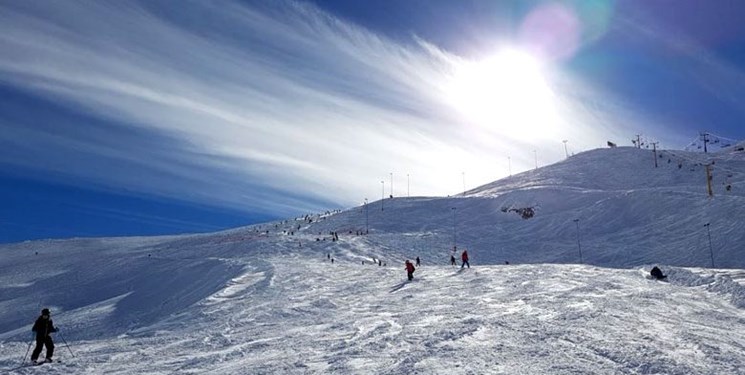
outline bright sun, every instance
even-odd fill
[[[491,130],[516,137],[547,137],[554,133],[558,120],[553,93],[544,79],[539,62],[528,54],[515,50],[505,50],[483,61],[464,63],[456,69],[449,91],[453,104],[472,122]]]

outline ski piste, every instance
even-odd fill
[[[48,360],[42,360],[44,361],[31,362],[30,365],[33,366],[40,366],[46,364],[61,363],[61,361],[57,360],[52,360],[46,361]]]
[[[20,365],[13,368],[8,369],[7,371],[10,372],[16,371],[24,368],[31,367],[35,367],[40,366],[45,364],[60,363],[62,362],[58,360],[52,360],[51,362],[49,361],[42,361],[34,362],[32,361],[26,362]]]
[[[662,218],[637,228],[621,219],[608,226],[605,207],[592,220],[584,216],[580,227],[584,264],[579,264],[577,227],[573,222],[584,203],[600,201],[616,214],[625,210],[626,194],[631,191],[635,201],[632,220],[644,215],[648,204],[657,213],[668,185],[645,198],[636,187],[612,186],[608,193],[602,185],[590,189],[579,181],[567,188],[551,183],[551,192],[530,185],[525,199],[545,201],[556,191],[558,198],[551,201],[562,207],[543,207],[538,215],[528,220],[498,210],[509,193],[473,203],[471,196],[442,202],[439,199],[387,199],[385,211],[370,211],[374,231],[367,235],[339,233],[339,241],[317,241],[324,233],[365,224],[365,207],[312,221],[314,226],[287,236],[286,230],[298,230],[296,222],[247,227],[224,232],[161,238],[73,239],[0,245],[1,294],[11,308],[0,309],[0,352],[3,367],[16,367],[27,346],[28,321],[41,305],[59,306],[55,321],[67,326],[75,354],[79,353],[85,366],[67,363],[37,370],[64,373],[631,373],[640,369],[695,375],[736,373],[745,363],[743,351],[745,288],[736,281],[745,279],[745,273],[737,269],[712,269],[706,227],[684,238],[693,245],[675,244],[685,220],[704,222],[742,213],[741,205],[724,206],[722,196],[705,203],[715,217],[686,209],[690,194],[681,193],[663,207],[675,221],[669,226]],[[459,238],[469,245],[473,269],[456,274],[444,251],[451,240],[453,206],[457,205]],[[418,255],[427,266],[415,274],[418,282],[389,294],[390,289],[406,279],[403,262]],[[745,268],[745,261],[727,254],[735,250],[714,247],[716,265]],[[669,284],[643,279],[657,263],[669,277]],[[387,261],[389,266],[359,264],[373,257]],[[467,360],[453,371],[453,351]],[[552,231],[545,246],[531,237]],[[617,180],[628,180],[622,172],[614,171]],[[714,230],[714,245],[722,235]]]

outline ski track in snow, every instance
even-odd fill
[[[733,268],[708,269],[709,254],[702,251],[701,231],[692,234],[689,227],[708,221],[732,234],[727,243],[740,243],[741,225],[709,214],[723,210],[739,218],[741,197],[736,195],[699,203],[700,197],[674,167],[651,188],[623,176],[623,168],[638,177],[639,167],[613,153],[620,176],[604,179],[591,176],[603,170],[600,153],[590,153],[582,158],[601,165],[580,170],[588,179],[561,185],[581,172],[571,161],[470,191],[467,198],[409,198],[386,200],[385,211],[372,204],[333,214],[313,216],[313,223],[293,219],[210,234],[145,238],[82,239],[31,242],[0,246],[0,372],[21,374],[451,374],[742,374],[745,361],[745,275],[736,248],[718,248],[717,260]],[[63,329],[55,340],[55,357],[63,362],[16,369],[28,347],[29,330],[41,306],[52,308],[54,323]],[[473,266],[463,270],[447,265],[457,230],[458,249],[468,248]],[[576,264],[576,229],[571,219],[581,210],[585,265]],[[500,208],[539,203],[536,218],[526,221]],[[407,282],[402,261],[419,256],[423,259],[413,281]],[[658,262],[669,276],[668,283],[649,279],[649,269]],[[367,207],[371,234],[362,236],[348,233],[364,229]],[[660,181],[678,181],[676,186],[659,187]],[[331,241],[332,230],[339,231],[340,241]],[[74,352],[74,358],[61,338],[65,338]]]

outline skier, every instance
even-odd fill
[[[419,267],[420,265],[420,259],[417,255],[416,260],[416,266]]]
[[[663,280],[667,278],[667,276],[665,275],[663,275],[662,271],[656,266],[654,267],[653,267],[650,273],[652,277],[653,277],[658,280]]]
[[[50,317],[50,312],[48,308],[44,308],[32,327],[32,331],[35,333],[36,345],[31,357],[32,362],[36,364],[43,347],[46,347],[46,362],[52,362],[52,358],[54,350],[53,338],[49,335],[54,332],[59,332],[58,328],[54,327],[52,319]]]
[[[469,269],[470,267],[470,266],[468,254],[466,250],[464,249],[461,256],[462,260],[462,263],[461,268],[463,268],[463,266],[468,266]]]
[[[454,256],[454,255],[451,254],[450,261],[451,265],[454,266],[456,265],[456,260]]]
[[[407,273],[408,279],[410,282],[413,278],[413,274],[415,270],[415,268],[413,264],[407,259],[405,262],[405,266]]]

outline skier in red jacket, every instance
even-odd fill
[[[413,264],[408,260],[406,260],[405,262],[405,266],[407,273],[408,279],[410,282],[413,278],[413,274],[415,270],[415,268]]]
[[[470,267],[468,254],[466,250],[464,250],[461,255],[462,263],[461,268],[463,268],[463,266],[468,266],[469,269]]]

